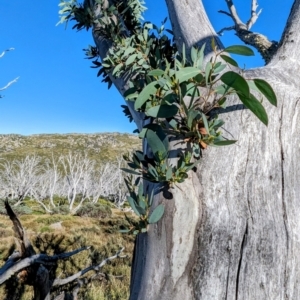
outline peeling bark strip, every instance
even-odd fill
[[[132,274],[131,300],[166,300],[199,299],[203,300],[222,299],[238,299],[249,300],[256,299],[295,300],[300,299],[300,207],[300,169],[299,165],[300,123],[299,105],[300,77],[299,51],[300,45],[300,0],[295,0],[283,35],[277,50],[265,67],[246,71],[244,75],[248,78],[260,78],[269,82],[274,89],[279,101],[277,110],[266,104],[270,123],[267,128],[259,123],[247,110],[232,110],[221,115],[225,122],[224,131],[238,140],[237,145],[225,148],[211,148],[205,152],[197,174],[191,173],[189,179],[173,191],[174,200],[168,202],[161,194],[156,197],[154,206],[163,201],[166,205],[165,216],[158,224],[151,225],[147,235],[139,236],[136,243]],[[212,36],[221,50],[222,45],[209,21],[201,0],[166,0],[178,50],[185,44],[188,53],[192,46],[210,45]],[[254,15],[250,22],[244,26],[236,18],[236,22],[246,39],[273,48],[264,38],[248,32],[251,24],[255,19]],[[101,57],[105,57],[111,44],[94,29],[93,35]],[[111,78],[122,95],[128,86],[127,80]],[[134,118],[139,128],[143,122],[143,116],[135,114]],[[237,99],[230,97],[228,106],[236,107]],[[211,56],[210,49],[206,48],[206,60]],[[252,1],[252,11],[257,6],[256,1]],[[92,10],[95,3],[91,0],[90,5]],[[231,8],[234,1],[227,1]],[[230,255],[228,255],[228,246],[230,242]]]
[[[247,222],[245,232],[243,238],[240,251],[240,257],[238,265],[237,275],[236,280],[236,300],[238,299],[239,289],[240,274],[242,263],[244,250],[246,245],[246,241],[248,232],[248,224]]]

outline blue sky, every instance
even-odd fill
[[[135,128],[134,124],[129,124],[122,112],[121,106],[124,101],[112,87],[109,91],[96,75],[96,70],[90,68],[91,62],[85,59],[82,49],[94,44],[90,32],[85,31],[75,32],[69,25],[66,31],[64,25],[54,26],[58,21],[58,1],[53,0],[49,1],[0,0],[0,54],[4,49],[15,47],[14,51],[8,52],[0,61],[0,88],[15,77],[20,76],[19,81],[0,94],[6,96],[0,100],[0,134],[16,133],[25,135],[41,133],[84,133],[107,132],[132,132]],[[272,40],[279,40],[293,0],[280,1],[259,0],[259,4],[263,11],[259,19],[252,29],[266,35]],[[223,27],[232,25],[231,20],[227,16],[216,13],[220,9],[226,10],[225,0],[204,0],[204,4],[214,26],[217,31]],[[148,10],[144,18],[158,24],[167,16],[167,12],[164,1],[160,0],[146,1]],[[235,4],[243,21],[247,20],[250,12],[250,0],[236,0]],[[257,54],[254,58],[248,59],[243,58],[239,60],[241,65],[245,64],[247,68],[264,65],[262,61]],[[224,45],[242,44],[233,34],[227,31],[222,38]]]

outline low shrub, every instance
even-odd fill
[[[15,201],[9,201],[10,205],[14,207],[13,208],[13,209],[17,216],[23,215],[27,215],[32,214],[32,210],[31,208],[27,206],[22,203],[21,204],[17,206],[13,206],[13,204],[17,202]],[[4,200],[1,200],[0,203],[0,215],[7,215],[7,213],[5,207]]]
[[[57,214],[66,215],[70,213],[70,210],[68,205],[61,205],[59,206],[58,206],[52,209],[52,214]]]
[[[103,205],[99,203],[85,203],[79,208],[75,214],[77,216],[85,217],[98,218],[103,218],[111,216],[112,214],[111,208],[107,205]]]

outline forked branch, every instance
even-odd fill
[[[267,37],[259,33],[252,32],[250,30],[257,20],[263,9],[258,10],[258,4],[256,0],[252,0],[251,9],[251,13],[250,17],[248,21],[244,23],[240,18],[237,11],[233,1],[229,0],[225,0],[228,8],[229,12],[221,10],[218,12],[229,16],[234,21],[234,25],[229,27],[225,27],[218,32],[219,35],[223,35],[224,31],[235,30],[236,34],[244,43],[252,46],[257,49],[267,64],[269,62],[276,51],[278,46],[278,42],[274,41],[269,41]]]

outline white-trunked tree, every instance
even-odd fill
[[[142,1],[87,0],[81,5],[74,1],[60,1],[65,20],[76,19],[75,29],[91,28],[97,48],[91,48],[89,55],[100,55],[101,61],[94,61],[107,82],[111,81],[126,99],[129,110],[125,107],[126,113],[134,119],[142,137],[146,138],[144,153],[136,153],[130,164],[143,178],[153,182],[139,192],[138,196],[131,190],[131,202],[144,221],[150,223],[151,217],[145,216],[145,203],[139,199],[148,196],[152,201],[151,190],[156,189],[152,209],[162,203],[166,209],[164,215],[158,223],[147,226],[147,232],[138,234],[135,247],[132,275],[131,300],[183,299],[300,299],[300,183],[299,148],[300,136],[299,115],[300,65],[297,55],[300,42],[300,0],[295,0],[281,40],[278,44],[270,42],[261,35],[252,33],[250,29],[257,16],[257,2],[252,0],[252,18],[244,24],[239,18],[232,1],[227,1],[230,15],[235,23],[232,27],[243,40],[257,48],[267,62],[266,67],[241,71],[226,53],[205,12],[202,1],[196,0],[166,0],[175,40],[180,56],[175,54],[176,49],[160,29],[149,23],[140,24],[139,19],[143,9]],[[237,140],[235,145],[228,147],[206,147],[211,144],[220,145],[231,142],[218,136],[217,111],[225,122],[221,129],[225,136]],[[267,82],[272,86],[278,99],[277,109],[270,105],[265,99],[263,103],[268,112],[269,122],[262,106],[257,102],[258,92],[264,95],[272,104],[276,104],[276,98]],[[189,152],[200,159],[196,172],[191,171]],[[230,52],[250,54],[244,47],[230,47],[225,50]],[[172,156],[173,152],[182,154],[181,162],[176,167]],[[222,61],[229,64],[224,69]],[[227,108],[223,108],[225,99]]]

